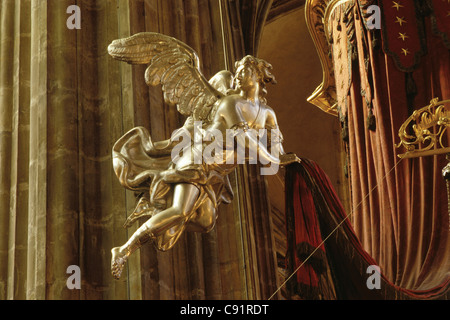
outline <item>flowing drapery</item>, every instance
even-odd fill
[[[429,104],[431,99],[438,98],[442,101],[450,98],[450,58],[448,42],[448,29],[442,28],[443,17],[441,11],[449,8],[447,2],[437,1],[399,1],[397,6],[389,1],[349,1],[334,11],[330,19],[332,40],[332,48],[340,120],[343,128],[343,137],[347,143],[349,181],[351,186],[352,206],[352,224],[365,250],[372,256],[388,279],[397,286],[413,290],[425,290],[438,286],[450,276],[449,224],[446,188],[441,172],[446,163],[445,155],[401,160],[396,155],[404,151],[396,148],[399,128],[413,111]],[[367,8],[371,5],[378,5],[381,10],[381,29],[370,29],[366,24],[368,16]]]
[[[341,203],[328,177],[316,163],[307,159],[302,159],[301,163],[295,163],[288,166],[286,170],[286,211],[289,243],[287,253],[287,268],[290,275],[296,275],[286,283],[290,297],[298,297],[302,299],[378,299],[399,300],[422,299],[449,299],[450,278],[446,279],[436,286],[423,290],[412,290],[403,288],[390,281],[382,271],[375,273],[372,268],[378,264],[362,246],[349,220],[349,214],[345,212]],[[375,281],[373,276],[378,277]]]

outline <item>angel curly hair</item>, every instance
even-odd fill
[[[243,66],[249,66],[252,70],[257,75],[259,83],[261,88],[260,94],[260,98],[265,104],[266,102],[265,95],[267,94],[266,85],[268,83],[276,84],[277,83],[274,75],[269,71],[274,68],[271,64],[264,60],[255,57],[250,55],[247,55],[242,59],[236,62],[235,65],[236,70]]]

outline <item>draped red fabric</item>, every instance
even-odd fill
[[[293,275],[295,271],[297,276],[288,282],[288,291],[291,296],[296,295],[303,299],[403,299],[449,299],[450,278],[436,286],[425,290],[410,290],[397,286],[388,279],[381,270],[379,286],[375,288],[367,286],[368,276],[367,270],[371,266],[378,264],[363,248],[339,199],[328,177],[316,163],[306,159],[302,159],[301,163],[295,163],[288,166],[286,172],[286,211],[288,231],[288,245],[287,260],[288,272]]]
[[[288,200],[290,216],[289,223],[290,229],[288,234],[292,237],[289,242],[291,243],[290,250],[292,250],[290,257],[292,264],[296,268],[302,265],[296,274],[297,282],[295,290],[301,291],[304,296],[311,297],[319,294],[319,278],[324,268],[324,246],[320,246],[323,240],[321,236],[320,229],[315,208],[314,200],[311,194],[311,190],[307,185],[305,180],[295,174],[291,176],[292,180],[289,183],[289,188],[291,195]],[[318,246],[318,251],[313,256],[309,257]]]
[[[443,15],[439,15],[438,25],[433,2],[437,5],[439,1],[396,1],[401,5],[396,8],[392,1],[355,1],[356,6],[335,16],[340,31],[333,34],[333,54],[337,51],[349,52],[350,66],[348,73],[335,71],[336,83],[340,84],[340,78],[351,79],[347,92],[338,92],[340,115],[344,130],[344,137],[347,142],[349,180],[351,187],[351,220],[355,233],[361,242],[362,246],[381,268],[384,275],[397,287],[412,290],[426,290],[439,286],[450,277],[450,251],[449,220],[446,187],[441,171],[447,163],[444,155],[401,160],[396,155],[403,152],[394,146],[399,142],[398,131],[413,111],[428,105],[433,98],[450,99],[450,55],[445,33],[436,31],[436,26],[442,26]],[[381,30],[369,30],[364,23],[364,2],[380,5],[382,17]],[[343,32],[349,35],[348,41],[338,41]],[[403,18],[407,21],[400,24],[396,18]],[[399,33],[408,35],[403,40]],[[353,25],[347,22],[353,18]],[[335,61],[337,68],[340,61]]]

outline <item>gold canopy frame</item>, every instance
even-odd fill
[[[450,124],[450,100],[439,101],[439,98],[434,98],[428,105],[418,110],[414,111],[412,115],[403,123],[399,130],[400,143],[396,145],[397,148],[404,147],[406,152],[398,155],[399,158],[412,158],[450,153],[450,146],[447,145],[448,141],[443,140]]]
[[[316,48],[321,62],[323,75],[323,81],[316,89],[307,101],[323,110],[324,112],[338,117],[338,108],[336,88],[335,84],[334,67],[331,55],[329,55],[329,50],[330,46],[329,42],[328,23],[330,16],[336,8],[353,0],[307,0],[305,7],[306,21],[308,29]]]
[[[439,98],[433,98],[429,105],[413,112],[413,113],[402,125],[399,131],[400,143],[396,145],[397,149],[403,146],[407,151],[398,155],[399,158],[404,159],[446,154],[446,157],[449,162],[442,170],[442,175],[446,182],[447,188],[448,213],[450,218],[450,147],[447,144],[449,143],[448,138],[444,143],[443,139],[448,133],[447,129],[450,125],[450,100],[439,101]],[[450,229],[450,219],[449,220],[449,231]]]

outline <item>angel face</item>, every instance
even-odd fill
[[[244,64],[237,69],[236,74],[234,80],[234,85],[235,83],[237,89],[240,89],[244,91],[249,91],[255,88],[259,85],[259,80],[257,74],[250,65],[246,64]]]

